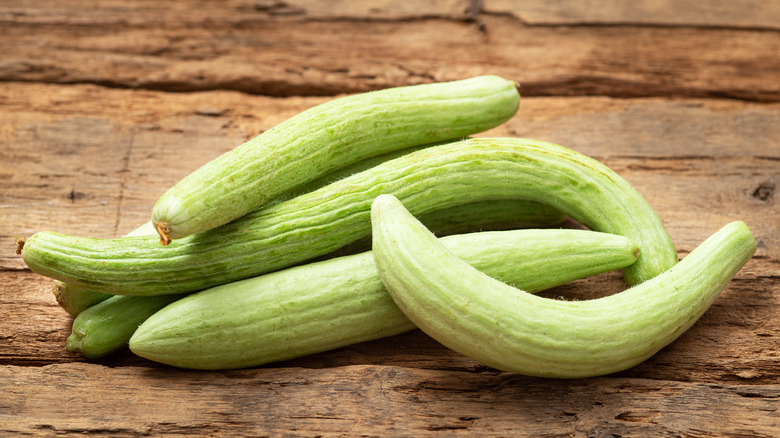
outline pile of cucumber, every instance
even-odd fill
[[[41,231],[20,243],[19,251],[30,270],[55,279],[56,300],[75,318],[66,348],[94,359],[126,347],[143,358],[187,369],[226,369],[250,367],[311,354],[419,328],[442,344],[499,370],[545,377],[576,378],[608,374],[637,365],[677,338],[696,321],[755,252],[756,242],[744,222],[733,222],[720,229],[680,262],[670,237],[656,212],[630,184],[602,163],[567,148],[545,142],[518,138],[468,138],[513,118],[521,100],[515,83],[493,75],[463,80],[386,89],[332,100],[303,112],[201,167],[168,190],[153,207],[152,221],[120,239],[95,239]],[[532,294],[588,276],[620,268],[630,289],[601,299],[577,301],[542,298]],[[589,230],[556,228],[569,216]]]

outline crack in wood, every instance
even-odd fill
[[[113,230],[113,234],[117,234],[118,232],[122,216],[123,203],[125,196],[125,191],[127,186],[127,182],[130,172],[131,158],[135,141],[135,134],[133,130],[130,131],[129,143],[126,152],[122,158],[122,167],[119,171],[119,184],[117,198],[117,204]]]
[[[631,28],[696,30],[709,31],[735,31],[777,33],[780,29],[779,27],[770,25],[740,25],[718,24],[690,23],[672,23],[650,22],[638,20],[623,20],[614,22],[600,21],[595,20],[583,21],[560,20],[558,21],[540,21],[528,20],[517,14],[505,11],[483,10],[482,14],[491,16],[511,18],[526,27],[535,28]]]
[[[760,183],[752,192],[751,196],[763,202],[768,202],[773,196],[775,192],[775,184],[770,181],[765,181]]]
[[[643,414],[631,411],[627,411],[619,414],[614,417],[617,420],[636,423],[651,423],[655,415]]]
[[[208,92],[215,91],[233,91],[255,96],[280,97],[328,97],[370,91],[379,87],[367,87],[359,85],[346,86],[324,82],[318,83],[276,80],[265,80],[261,78],[243,78],[227,80],[209,80],[205,78],[199,81],[178,80],[141,80],[137,82],[126,82],[115,80],[91,79],[67,80],[39,80],[16,77],[8,78],[0,77],[0,83],[18,82],[59,85],[94,85],[112,89],[143,90],[176,93]],[[522,81],[523,97],[578,97],[601,96],[619,99],[629,99],[662,97],[716,99],[726,99],[754,103],[780,103],[780,94],[758,92],[746,89],[726,89],[716,90],[645,83],[632,83],[612,78],[583,76],[557,81]],[[374,74],[349,74],[349,69],[335,69],[326,71],[330,74],[348,76],[350,80],[359,79],[373,81],[379,77]],[[416,73],[409,69],[403,68],[411,77],[422,78],[429,82],[435,80],[435,75],[428,73]],[[419,83],[413,79],[411,83]]]

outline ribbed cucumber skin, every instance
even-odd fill
[[[755,254],[756,242],[744,222],[732,222],[710,237],[675,266],[657,276],[618,294],[588,301],[567,301],[537,297],[489,277],[470,266],[446,248],[391,195],[376,198],[372,211],[374,259],[383,282],[394,301],[407,317],[420,329],[449,348],[500,370],[536,376],[563,378],[582,378],[608,374],[627,369],[644,361],[682,334],[705,312],[735,274]]]
[[[89,288],[67,283],[61,281],[55,280],[52,291],[58,304],[74,318],[87,309],[101,302],[113,297],[113,295],[95,291]],[[157,234],[151,221],[143,224],[126,235],[129,236],[147,236]]]
[[[141,325],[129,341],[130,349],[139,356],[178,367],[202,369],[223,369],[248,367],[288,359],[403,332],[415,328],[393,303],[384,289],[370,251],[297,267],[217,287],[190,295],[162,309]],[[575,279],[627,266],[635,261],[638,251],[637,245],[625,237],[582,230],[549,229],[482,232],[440,238],[442,244],[476,268],[496,278],[533,291],[537,291],[563,284]]]
[[[520,99],[516,83],[496,76],[480,76],[466,80],[392,88],[339,98],[312,108],[299,114],[211,161],[186,177],[160,197],[152,211],[152,221],[171,238],[175,239],[217,227],[247,214],[292,188],[350,163],[387,152],[416,145],[461,138],[492,128],[510,119],[517,111]]]
[[[163,248],[152,237],[132,237],[109,239],[73,237],[51,232],[40,232],[27,239],[21,254],[29,267],[39,274],[113,294],[148,295],[191,292],[288,267],[335,250],[370,234],[370,207],[374,197],[384,193],[395,195],[416,215],[455,205],[488,200],[528,200],[546,204],[570,216],[593,230],[622,235],[635,241],[641,249],[638,261],[622,271],[629,284],[636,284],[660,274],[677,262],[677,255],[669,235],[654,210],[628,182],[599,162],[569,149],[549,143],[515,138],[474,138],[420,150],[386,162],[317,190],[262,209],[219,228],[175,241]]]

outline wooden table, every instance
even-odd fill
[[[664,9],[652,1],[596,2],[422,0],[417,2],[268,0],[209,2],[43,0],[35,2],[0,2],[0,242],[0,376],[0,435],[42,435],[413,436],[443,433],[459,435],[692,436],[780,436],[780,110],[780,3],[773,1],[681,0]],[[681,338],[641,365],[616,375],[582,380],[551,380],[500,373],[451,351],[417,331],[268,366],[225,372],[193,372],[153,364],[124,351],[102,360],[87,360],[63,349],[72,319],[53,300],[50,280],[30,272],[14,252],[13,238],[44,230],[99,237],[118,237],[148,220],[152,204],[162,192],[203,163],[297,113],[335,96],[392,86],[458,79],[483,74],[497,74],[521,82],[523,101],[516,117],[483,135],[529,137],[561,144],[596,158],[622,175],[646,197],[667,226],[681,257],[727,222],[744,219],[758,239],[758,250],[705,315]],[[620,275],[608,273],[550,291],[557,296],[587,298],[624,289]]]

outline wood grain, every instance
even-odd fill
[[[648,434],[678,436],[772,436],[779,426],[776,414],[780,385],[759,386],[661,382],[645,379],[597,379],[553,382],[500,373],[430,370],[380,366],[351,366],[327,369],[273,368],[215,373],[177,372],[132,367],[110,368],[87,364],[63,364],[43,367],[0,368],[0,390],[4,395],[0,409],[8,415],[0,417],[0,432],[61,435],[94,434],[133,436],[152,434],[194,434],[316,436],[360,435],[367,430],[378,436],[396,435],[417,436],[440,432],[465,436],[472,434],[542,436],[644,436]],[[128,420],[128,411],[137,415]],[[59,403],[66,396],[70,403]]]
[[[275,8],[253,7],[245,2],[230,2],[216,12],[214,4],[202,1],[184,9],[140,1],[137,7],[120,6],[108,1],[103,8],[48,5],[44,2],[38,6],[6,7],[0,14],[5,20],[0,28],[0,81],[42,81],[52,83],[90,83],[113,87],[189,91],[227,89],[266,95],[330,95],[415,83],[450,80],[492,72],[521,82],[524,96],[569,95],[726,97],[765,102],[780,101],[780,33],[737,26],[716,27],[704,32],[694,27],[624,26],[530,26],[515,18],[520,12],[504,3],[495,4],[500,13],[479,15],[479,26],[467,18],[465,1],[459,9],[453,2],[423,2],[415,14],[396,10],[385,2],[369,3],[349,14],[346,1],[315,7],[320,2],[274,3],[297,12],[274,14]],[[774,7],[764,7],[735,14],[748,22],[777,13]],[[683,15],[673,10],[660,16],[703,17],[694,10]]]
[[[130,23],[139,24],[169,22],[171,18],[185,22],[200,20],[207,16],[217,19],[250,20],[260,17],[267,18],[295,17],[311,20],[346,20],[377,21],[437,18],[472,20],[482,14],[491,15],[510,14],[528,24],[543,25],[641,24],[671,27],[678,26],[717,28],[777,29],[780,18],[780,7],[777,3],[758,0],[748,0],[737,3],[725,0],[711,0],[705,3],[692,0],[680,0],[673,2],[638,0],[631,3],[563,0],[555,2],[540,0],[527,0],[521,3],[505,0],[422,0],[414,2],[399,2],[387,0],[366,0],[358,2],[347,0],[331,0],[324,2],[313,0],[259,0],[255,1],[229,0],[218,2],[195,0],[184,2],[125,1],[109,0],[92,1],[74,0],[65,5],[54,0],[40,0],[33,3],[10,4],[0,5],[0,18],[17,22],[48,24]]]
[[[690,0],[667,1],[663,2],[647,0],[628,2],[613,1],[608,3],[591,0],[582,1],[572,0],[555,1],[533,0],[520,3],[509,0],[484,0],[483,11],[489,13],[511,14],[526,23],[536,25],[577,25],[610,24],[616,25],[635,24],[670,27],[738,28],[755,29],[780,29],[780,4],[759,0],[751,0],[736,2],[724,0],[712,0],[705,2]]]
[[[146,0],[56,1],[0,2],[0,243],[0,340],[0,436],[135,436],[426,436],[442,434],[476,436],[779,436],[780,360],[780,210],[777,191],[780,185],[780,10],[775,2],[747,1],[606,2],[469,0],[370,1],[252,0],[165,2]],[[446,348],[417,331],[253,369],[224,372],[190,372],[142,360],[126,350],[100,360],[87,360],[63,349],[72,319],[53,300],[50,280],[29,272],[15,252],[14,236],[48,230],[101,237],[120,236],[148,220],[151,207],[161,193],[196,167],[301,111],[339,95],[384,87],[461,78],[490,72],[521,81],[523,98],[517,117],[485,134],[527,137],[559,143],[602,161],[631,182],[659,213],[682,257],[726,222],[744,219],[759,241],[757,252],[700,320],[679,339],[639,366],[615,375],[585,380],[544,380],[499,373]],[[618,272],[611,272],[547,291],[545,296],[584,300],[622,291],[625,286]]]

